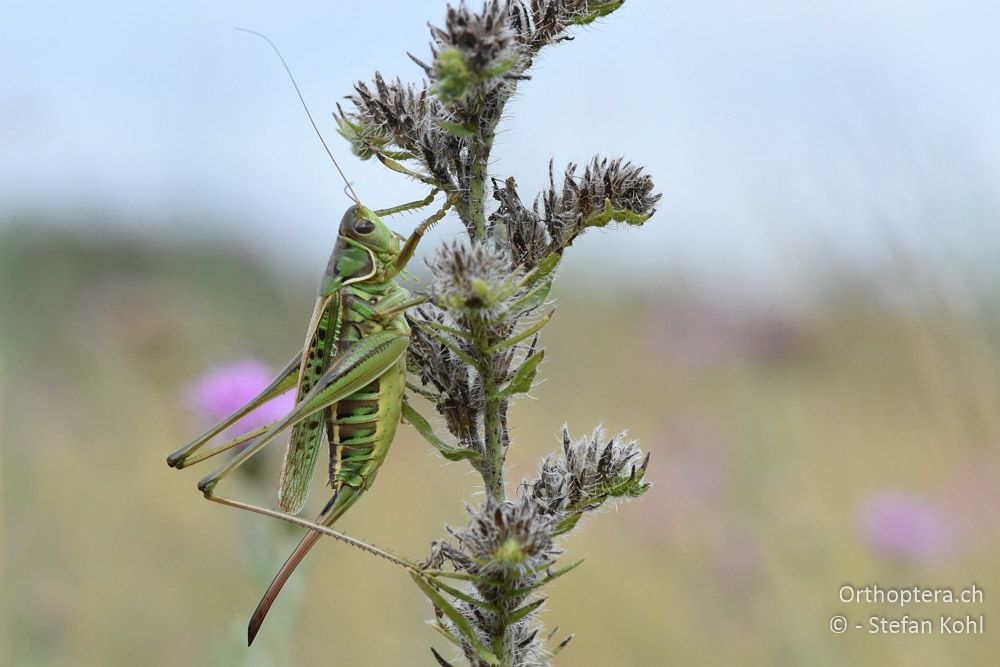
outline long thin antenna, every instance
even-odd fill
[[[249,29],[237,27],[237,31],[245,32],[259,37],[267,42],[276,54],[284,68],[294,88],[304,110],[315,132],[344,182],[346,186],[355,202],[360,206],[361,202],[326,142],[311,114],[297,83],[288,65],[277,46],[265,35],[257,31]]]

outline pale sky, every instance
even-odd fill
[[[861,260],[885,251],[887,237],[917,246],[955,245],[982,248],[1000,240],[1000,88],[998,84],[1000,3],[991,1],[629,0],[624,8],[598,25],[577,32],[577,40],[545,51],[531,81],[522,86],[494,152],[494,173],[517,176],[524,198],[543,184],[549,159],[583,161],[595,153],[625,156],[647,166],[664,195],[657,217],[643,230],[593,235],[582,242],[584,255],[606,254],[631,267],[687,266],[707,275],[733,269],[779,280],[805,249]],[[416,80],[421,72],[404,54],[428,55],[426,21],[441,23],[445,4],[436,0],[289,3],[175,0],[171,3],[4,1],[0,15],[0,221],[12,209],[112,211],[128,223],[190,234],[178,213],[212,221],[211,233],[320,266],[329,249],[336,223],[348,202],[276,59],[262,41],[231,29],[237,25],[265,32],[282,48],[314,113],[364,201],[377,208],[423,195],[418,187],[353,158],[334,132],[329,113],[356,79],[368,79],[375,70]]]

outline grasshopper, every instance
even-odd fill
[[[324,532],[412,569],[413,564],[329,528],[371,487],[393,439],[401,416],[406,380],[406,355],[410,330],[403,311],[426,300],[412,297],[395,279],[411,258],[423,233],[446,214],[449,202],[425,221],[404,241],[383,223],[378,213],[356,204],[343,215],[336,244],[320,283],[303,350],[289,361],[271,384],[241,408],[168,457],[168,466],[181,469],[245,444],[237,456],[199,482],[198,487],[210,501],[286,520],[311,529],[281,568],[251,618],[247,639],[251,644],[270,607],[291,573]],[[217,484],[290,427],[291,431],[278,488],[278,511],[215,495]],[[283,418],[202,452],[203,446],[260,405],[297,386],[296,406]],[[314,523],[293,516],[302,511],[324,434],[329,444],[329,483],[334,492]],[[428,202],[423,200],[390,210],[396,212]]]
[[[375,212],[363,206],[344,177],[356,203],[343,215],[333,251],[321,280],[302,351],[294,355],[268,387],[228,417],[167,458],[168,465],[179,470],[243,445],[239,454],[197,484],[207,500],[284,520],[310,529],[275,576],[250,619],[247,643],[252,643],[270,607],[290,575],[322,534],[329,535],[415,571],[417,565],[334,530],[330,527],[371,487],[397,430],[403,408],[406,379],[406,355],[410,332],[404,311],[427,300],[423,297],[414,298],[396,280],[412,257],[423,234],[443,217],[454,202],[450,197],[406,239],[387,227],[380,217],[431,205],[438,191],[434,189],[426,199]],[[291,429],[279,483],[278,511],[215,495],[219,482],[287,430]],[[297,387],[296,405],[286,417],[205,450],[206,445],[238,420],[266,402]],[[303,508],[324,435],[329,443],[329,484],[334,492],[314,522],[295,517]],[[339,172],[339,168],[306,106],[306,113]],[[274,44],[261,35],[275,49],[290,78],[291,73]],[[292,82],[305,108],[305,103],[292,76]]]

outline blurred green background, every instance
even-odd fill
[[[539,58],[531,80],[522,82],[495,147],[492,173],[516,176],[524,199],[546,184],[546,165],[621,155],[647,167],[664,195],[657,215],[641,230],[590,232],[574,246],[553,292],[559,311],[545,333],[544,383],[513,407],[510,491],[556,446],[563,421],[578,438],[602,422],[610,432],[626,429],[652,454],[646,498],[607,509],[564,542],[566,562],[586,556],[585,564],[553,586],[543,621],[577,637],[557,661],[563,665],[992,665],[1000,648],[1000,262],[1000,89],[996,85],[998,2],[631,0],[620,11]],[[445,2],[90,2],[11,0],[0,6],[0,120],[0,665],[425,665],[440,637],[423,623],[432,610],[404,572],[334,542],[321,543],[285,590],[252,650],[245,649],[246,618],[300,533],[281,524],[204,502],[195,487],[203,471],[172,472],[164,457],[206,426],[191,391],[208,372],[253,359],[275,370],[299,347],[336,222],[348,202],[270,50],[232,26],[263,30],[282,48],[323,131],[334,136],[328,114],[359,77],[420,75],[405,52],[428,59],[426,21],[441,23]],[[404,425],[373,491],[341,523],[344,530],[417,559],[478,500],[478,477],[462,464],[446,464]],[[868,616],[985,616],[982,636],[876,636],[828,629],[836,613],[863,624]],[[983,604],[896,606],[841,603],[837,591],[846,585],[981,587]],[[336,139],[330,143],[366,204],[388,206],[427,194],[374,164],[358,162]],[[234,495],[270,505],[281,460],[278,448],[229,488]],[[458,231],[449,219],[423,243],[428,250]],[[408,232],[414,220],[394,217],[393,228]]]
[[[564,543],[568,560],[586,556],[584,566],[555,584],[543,620],[577,636],[559,662],[572,665],[751,664],[987,664],[1000,647],[990,622],[997,612],[1000,444],[1000,334],[995,284],[946,297],[898,265],[868,276],[829,272],[829,287],[787,309],[706,295],[677,279],[592,289],[572,258],[554,293],[560,310],[545,334],[545,382],[515,406],[510,486],[532,472],[539,456],[555,448],[563,420],[580,436],[600,422],[613,431],[628,428],[652,454],[647,497],[605,511]],[[98,231],[68,231],[33,220],[16,222],[0,231],[0,301],[3,366],[2,454],[5,639],[13,664],[427,664],[436,635],[422,623],[431,610],[403,572],[339,544],[323,543],[309,558],[251,651],[243,647],[246,617],[298,532],[200,500],[197,470],[178,473],[165,467],[164,456],[204,427],[185,398],[197,377],[212,367],[252,356],[276,366],[298,346],[310,307],[314,271],[271,267],[246,248]],[[446,464],[404,426],[374,490],[342,523],[343,530],[419,558],[445,522],[458,524],[479,480],[462,464]],[[859,622],[870,614],[936,616],[943,611],[986,615],[986,635],[960,637],[833,635],[826,624],[841,611]],[[844,605],[837,598],[843,585],[982,587],[985,603],[958,607]],[[269,504],[280,461],[274,451],[255,477],[244,477],[236,492]],[[901,299],[914,284],[922,284],[919,301]]]

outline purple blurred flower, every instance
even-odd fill
[[[730,521],[720,523],[714,532],[714,546],[715,556],[719,572],[729,584],[734,584],[747,580],[759,572],[763,555],[759,544],[748,528]]]
[[[867,547],[877,555],[897,560],[915,562],[926,562],[942,557],[952,550],[954,543],[954,532],[945,515],[935,504],[918,495],[895,491],[883,491],[869,495],[862,503],[859,509],[862,537]]]
[[[273,380],[274,374],[267,366],[258,360],[249,359],[211,369],[195,382],[188,393],[189,405],[207,422],[218,422],[239,408],[255,396]],[[288,414],[294,405],[294,396],[292,392],[288,392],[263,405],[240,420],[225,432],[232,437],[260,427]]]

